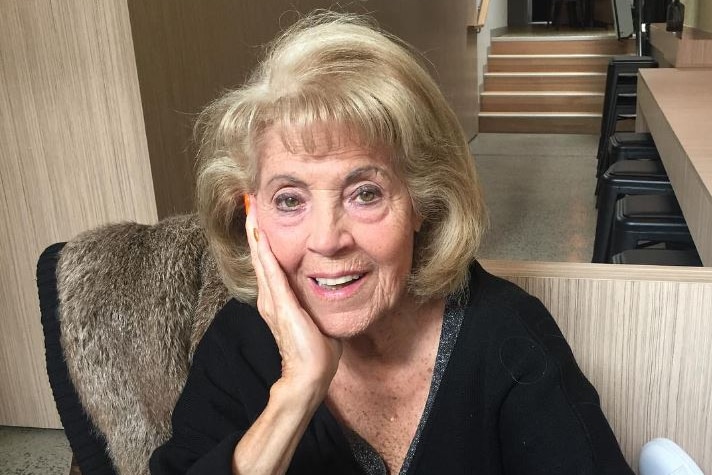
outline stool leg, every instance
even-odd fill
[[[606,262],[611,262],[611,257],[626,250],[636,249],[638,242],[638,234],[633,232],[628,232],[622,229],[617,222],[613,223],[612,237],[610,245],[610,251],[606,257]]]
[[[615,205],[618,192],[617,188],[603,184],[599,193],[599,202],[592,260],[593,263],[603,263],[607,262],[608,252],[615,209]]]

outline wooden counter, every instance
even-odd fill
[[[664,23],[650,24],[650,40],[653,56],[657,59],[661,66],[682,68],[693,67],[712,67],[712,33],[688,26],[684,27],[682,34],[667,31]]]
[[[712,266],[712,69],[687,69],[662,68],[658,69],[641,69],[638,85],[638,114],[637,131],[651,131],[699,253],[705,266]]]

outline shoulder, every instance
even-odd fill
[[[470,268],[469,294],[467,300],[466,309],[472,312],[500,318],[505,323],[529,326],[530,315],[542,312],[549,313],[540,301],[515,284],[506,280],[488,273],[477,261]]]
[[[477,262],[471,269],[469,300],[465,308],[464,338],[487,352],[488,359],[493,360],[514,380],[521,382],[531,378],[537,378],[555,367],[573,362],[573,354],[555,320],[541,301],[513,283],[487,273]]]
[[[208,352],[214,353],[216,348],[224,357],[229,357],[237,353],[256,352],[264,357],[271,356],[277,351],[274,339],[266,324],[255,308],[247,304],[231,299],[218,311],[197,347],[195,358],[199,359],[202,355]]]
[[[209,326],[202,340],[209,340],[215,342],[219,342],[223,341],[227,338],[233,338],[239,336],[240,332],[248,330],[255,327],[256,322],[253,315],[258,313],[251,307],[234,299],[230,299],[216,314]]]

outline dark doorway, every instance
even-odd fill
[[[546,22],[549,20],[550,6],[551,0],[532,0],[532,22]]]

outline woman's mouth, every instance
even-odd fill
[[[351,275],[346,275],[338,277],[331,278],[319,277],[315,277],[314,280],[319,287],[326,289],[336,290],[344,287],[360,279],[364,274],[353,274]]]

